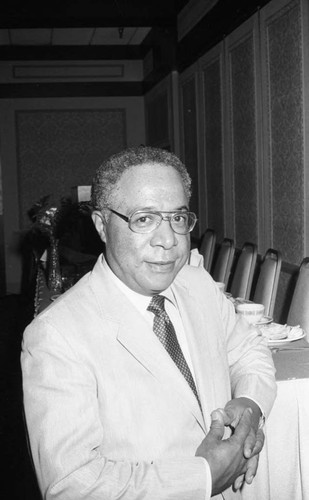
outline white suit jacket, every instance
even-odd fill
[[[100,256],[94,269],[36,318],[27,328],[24,334],[22,364],[25,413],[34,463],[41,491],[46,499],[77,500],[137,499],[158,500],[206,500],[210,495],[209,466],[203,458],[195,457],[195,452],[209,430],[211,411],[226,404],[231,397],[246,396],[256,401],[267,417],[275,396],[274,368],[269,350],[254,328],[249,326],[242,320],[236,321],[233,305],[217,288],[212,279],[204,269],[186,265],[176,278],[172,286],[187,337],[203,413],[191,389],[145,320],[105,273]],[[230,489],[223,493],[224,498],[238,498]]]

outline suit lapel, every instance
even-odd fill
[[[206,427],[209,429],[211,421],[210,414],[214,409],[216,399],[215,388],[213,381],[214,366],[211,360],[210,354],[213,350],[214,346],[210,344],[209,337],[207,334],[207,328],[209,331],[210,325],[205,324],[205,314],[202,314],[200,307],[197,306],[195,298],[190,293],[186,286],[175,284],[173,288],[178,308],[180,312],[187,339],[194,370],[197,388],[202,406]],[[208,306],[205,303],[205,308]]]
[[[112,330],[118,341],[140,364],[158,380],[163,384],[165,388],[169,387],[170,393],[179,395],[179,403],[186,411],[190,410],[205,432],[205,426],[202,414],[195,396],[192,391],[187,382],[171,358],[155,335],[147,322],[138,312],[127,298],[108,278],[103,269],[98,270],[95,266],[93,280],[93,287],[100,305],[101,313],[105,319],[107,317],[113,324]],[[105,275],[98,276],[99,271]]]
[[[117,338],[120,343],[158,380],[166,387],[170,387],[170,394],[178,393],[182,406],[190,410],[203,428],[204,426],[202,415],[197,400],[187,382],[163,346],[153,332],[146,321],[142,317],[136,318],[136,313],[126,311],[123,317],[126,321],[120,325]],[[133,324],[134,328],[129,327]]]

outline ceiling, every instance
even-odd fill
[[[145,26],[145,22],[152,25],[170,26],[174,24],[177,13],[189,0],[52,0],[45,0],[40,3],[32,0],[1,0],[0,11],[0,26],[13,28],[30,27],[72,27],[99,26],[106,27],[123,25],[128,26]],[[203,0],[206,4],[210,0]]]
[[[158,79],[175,67],[180,71],[184,69],[271,0],[77,0],[9,0],[0,0],[0,61],[25,60],[98,60],[144,59],[152,51]]]
[[[150,31],[150,27],[125,27],[87,27],[65,28],[16,28],[4,29],[0,28],[0,45],[3,46],[85,46],[108,45],[140,45]]]
[[[175,30],[177,23],[177,14],[188,2],[188,0],[63,0],[44,0],[40,3],[24,0],[1,0],[0,7],[0,47],[55,46],[99,46],[106,45],[117,46],[140,45],[153,27],[168,30]]]

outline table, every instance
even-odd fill
[[[265,425],[265,444],[261,454],[258,473],[252,485],[245,485],[243,489],[243,500],[309,500],[309,344],[303,339],[283,345],[281,350],[273,352],[278,390],[277,398],[271,413]]]

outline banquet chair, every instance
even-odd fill
[[[287,324],[291,326],[299,325],[306,333],[309,333],[309,257],[305,257],[302,261],[299,267],[299,269],[295,287],[293,294],[291,303],[289,309],[287,320]]]
[[[254,243],[246,242],[243,245],[236,264],[233,274],[230,289],[230,291],[233,297],[239,297],[245,299],[249,299],[250,295],[251,289],[255,268],[257,257],[257,247]]]
[[[272,316],[273,314],[277,292],[280,274],[282,261],[281,253],[278,251],[270,248],[266,251],[260,266],[260,268],[252,298],[253,302],[264,304],[265,309],[264,312],[265,316]]]
[[[234,257],[235,249],[234,240],[229,238],[224,238],[219,248],[218,252],[211,274],[214,280],[218,282],[223,282],[227,286],[232,266]]]
[[[207,228],[202,237],[201,244],[199,249],[199,253],[203,256],[204,262],[204,268],[209,272],[210,272],[214,254],[216,242],[216,235],[215,231],[209,228]]]

